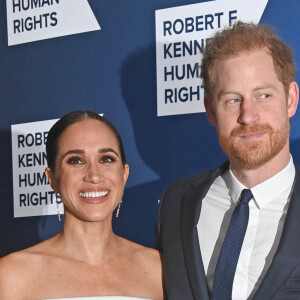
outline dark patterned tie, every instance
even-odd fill
[[[213,300],[231,300],[233,282],[238,260],[246,231],[248,223],[249,215],[249,208],[248,203],[253,197],[250,189],[242,190],[239,203],[234,210],[221,250],[216,267],[214,276],[213,287]]]

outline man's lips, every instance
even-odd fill
[[[243,139],[249,140],[256,139],[260,138],[266,134],[263,132],[250,132],[252,133],[247,133],[239,134],[238,136]]]
[[[253,140],[258,139],[266,135],[272,136],[272,135],[274,131],[273,129],[270,125],[266,124],[254,124],[250,126],[240,126],[235,128],[231,131],[230,136],[234,138],[240,138],[246,140]]]

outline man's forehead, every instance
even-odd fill
[[[261,72],[265,68],[270,71],[271,69],[275,72],[269,72],[266,74],[275,75],[278,80],[278,78],[272,57],[268,51],[264,49],[256,49],[252,51],[244,51],[234,55],[229,55],[225,57],[216,60],[212,66],[209,73],[209,78],[211,87],[213,91],[215,85],[221,77],[226,80],[228,79],[224,77],[224,73],[226,76],[233,75],[235,79],[240,79],[242,74],[253,73],[257,72],[255,68],[261,68]],[[261,82],[260,85],[273,85],[267,79],[265,83]],[[243,67],[244,61],[245,63]]]

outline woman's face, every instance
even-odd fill
[[[98,120],[92,119],[85,119],[69,126],[62,134],[58,144],[58,151],[56,159],[55,175],[48,167],[46,173],[51,184],[55,192],[60,194],[64,204],[65,215],[69,213],[79,219],[86,221],[102,221],[111,218],[113,211],[122,199],[124,187],[128,177],[129,171],[129,165],[123,166],[117,141],[113,133],[105,124]]]

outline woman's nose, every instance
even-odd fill
[[[102,180],[103,176],[102,175],[99,167],[93,164],[89,164],[86,169],[86,174],[84,176],[83,180],[87,182],[97,183]]]

